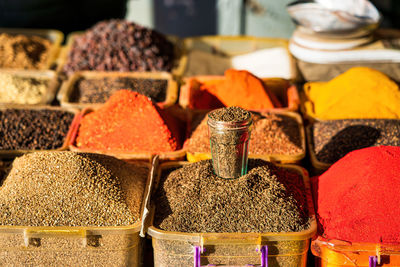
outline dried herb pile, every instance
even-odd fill
[[[51,226],[112,226],[129,225],[135,223],[140,215],[140,210],[148,169],[144,167],[134,166],[106,155],[68,152],[38,152],[25,155],[15,160],[9,174],[0,189],[0,225]]]
[[[155,226],[167,231],[194,232],[285,232],[301,231],[309,228],[309,220],[307,202],[302,177],[298,174],[290,172],[265,161],[249,159],[249,173],[235,180],[219,179],[213,172],[211,160],[188,164],[170,172],[164,172],[158,189],[153,200],[156,206],[155,217]]]
[[[70,51],[68,55],[67,62],[64,66],[64,71],[68,74],[80,70],[119,71],[169,71],[173,68],[174,52],[174,45],[161,34],[155,31],[127,21],[114,19],[100,22],[95,25],[81,36],[77,36],[73,43]]]
[[[348,119],[346,120],[333,120],[316,122],[312,128],[312,135],[313,149],[318,160],[325,163],[334,163],[351,151],[372,146],[379,146],[383,145],[388,146],[400,146],[400,120],[390,119]]]
[[[140,79],[124,77],[118,77],[112,78],[102,77],[104,78],[93,79],[88,79],[82,78],[77,81],[74,87],[72,96],[71,97],[71,102],[80,103],[105,103],[112,94],[121,89],[129,89],[151,98],[154,102],[161,102],[165,101],[168,82],[167,80],[155,79]]]

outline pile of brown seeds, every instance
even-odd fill
[[[306,195],[303,181],[301,175],[289,171],[262,160],[249,160],[249,173],[235,180],[219,179],[213,172],[211,160],[202,161],[185,165],[171,172],[163,172],[160,185],[153,199],[156,206],[154,225],[166,231],[193,232],[239,232],[243,233],[250,232],[286,232],[301,231],[309,228],[309,219]]]
[[[0,68],[7,68],[30,69],[44,69],[46,65],[49,58],[49,50],[51,46],[51,42],[44,38],[37,36],[11,35],[4,33],[0,33]]]
[[[73,93],[71,96],[71,102],[78,103],[105,103],[114,92],[121,89],[129,89],[151,98],[154,102],[161,102],[165,101],[168,81],[160,79],[141,79],[124,77],[106,78],[103,78],[96,79],[88,79],[82,78],[78,80],[74,86]]]
[[[313,150],[318,160],[325,163],[334,163],[351,151],[367,147],[384,145],[387,146],[400,146],[400,120],[390,119],[348,119],[344,120],[332,120],[316,122],[312,128],[312,138]]]
[[[130,225],[136,222],[140,216],[140,208],[143,197],[146,180],[148,173],[148,168],[141,166],[136,166],[106,155],[69,152],[37,152],[28,154],[16,159],[9,174],[0,189],[0,225],[41,226],[117,226]]]
[[[300,130],[300,126],[294,118],[282,114],[266,113],[258,113],[252,112],[253,123],[254,127],[251,133],[251,137],[249,147],[249,153],[257,155],[269,155],[273,154],[284,155],[297,155],[305,152],[302,142],[302,136]],[[198,152],[203,153],[210,153],[210,147],[207,122],[207,117],[203,115],[194,116],[193,120],[191,123],[192,127],[191,131],[190,138],[185,141],[184,148],[188,151],[192,153]]]
[[[62,147],[64,142],[75,114],[66,111],[45,109],[41,110],[27,109],[8,109],[4,110],[0,110],[0,150],[17,150],[21,149],[26,150],[43,150],[56,149]]]
[[[3,103],[33,104],[37,104],[42,101],[47,91],[49,83],[49,79],[43,78],[39,78],[27,77],[5,73],[0,73],[0,102]]]
[[[252,114],[248,111],[239,107],[238,107],[232,106],[234,107],[230,107],[218,109],[209,113],[209,118],[215,121],[230,122],[240,122],[249,119],[250,115]]]
[[[68,74],[80,70],[119,71],[169,71],[173,68],[174,54],[174,45],[159,33],[128,21],[113,19],[115,20],[103,21],[98,23],[82,35],[76,38],[68,55],[67,63],[64,66],[64,71]]]

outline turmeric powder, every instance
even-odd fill
[[[377,118],[400,119],[400,91],[397,84],[384,74],[376,70],[365,67],[355,67],[340,75],[328,82],[314,82],[306,83],[304,87],[306,98],[304,105],[308,115],[321,119],[337,119],[360,118]]]
[[[225,75],[223,79],[219,78],[212,80],[208,80],[204,82],[200,82],[195,79],[191,81],[193,87],[193,91],[191,97],[192,102],[190,106],[193,108],[204,109],[210,109],[228,106],[238,106],[245,109],[258,110],[276,108],[282,106],[278,99],[265,85],[262,80],[253,75],[247,71],[229,69],[225,71]]]

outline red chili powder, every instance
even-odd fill
[[[381,243],[396,244],[400,243],[400,147],[381,146],[362,149],[351,152],[337,162],[328,170],[317,179],[317,212],[323,236],[327,238],[355,242]]]
[[[175,129],[174,125],[168,124],[163,119],[166,115],[157,106],[152,103],[150,99],[136,92],[128,90],[121,90],[113,94],[105,104],[99,109],[84,116],[81,121],[76,143],[77,147],[101,150],[131,151],[138,152],[165,152],[177,150],[179,147],[175,133]]]
[[[254,109],[258,110],[276,108],[282,106],[278,99],[263,82],[263,81],[249,72],[242,70],[229,69],[225,71],[224,79],[209,80],[202,82],[199,81],[194,78],[188,81],[190,82],[192,87],[190,107],[200,109],[212,109],[227,106],[238,106],[247,109]]]

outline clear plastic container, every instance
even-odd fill
[[[97,107],[102,105],[104,103],[80,103],[72,102],[71,99],[76,90],[75,86],[77,82],[81,79],[92,79],[115,78],[149,79],[158,79],[167,81],[167,86],[166,90],[165,101],[157,103],[160,107],[165,108],[172,106],[177,101],[178,93],[178,86],[177,82],[173,79],[171,74],[166,72],[111,72],[89,71],[81,71],[73,74],[68,80],[63,83],[61,88],[56,98],[60,101],[61,106],[77,108],[82,109],[88,107]]]
[[[232,179],[237,178],[247,173],[248,155],[248,150],[251,132],[252,118],[250,112],[248,117],[246,120],[235,122],[226,122],[213,120],[209,113],[208,117],[209,135],[212,161],[214,172],[217,176],[227,179]]]
[[[327,240],[319,236],[317,239],[312,241],[311,248],[312,253],[317,257],[318,262],[318,266],[325,267],[352,266],[363,266],[367,267],[384,266],[400,266],[400,245],[389,245],[365,243],[352,243],[336,240]]]
[[[41,227],[19,226],[0,226],[0,266],[136,266],[140,266],[142,259],[142,248],[143,242],[139,235],[142,224],[140,220],[134,224],[129,226],[103,227]],[[145,187],[142,201],[141,216],[143,216],[144,202],[147,197],[150,179],[147,179],[147,183]],[[144,163],[134,163],[146,166],[150,169],[150,164]]]
[[[263,233],[189,233],[165,231],[157,228],[153,225],[154,214],[155,210],[155,206],[147,207],[151,211],[149,218],[147,233],[152,237],[152,241],[154,252],[154,267],[182,266],[194,266],[194,262],[201,263],[201,265],[214,264],[241,266],[246,264],[257,265],[261,265],[261,259],[263,255],[262,250],[267,248],[268,266],[294,266],[305,267],[311,238],[315,235],[317,229],[308,175],[306,170],[300,167],[293,165],[279,165],[303,175],[306,192],[308,206],[311,220],[309,229],[299,232]],[[162,170],[166,170],[179,167],[188,163],[178,162],[162,163],[155,174],[153,193],[155,191],[161,175]]]
[[[16,28],[0,28],[0,33],[6,33],[12,35],[16,35],[18,34],[28,36],[38,36],[49,40],[53,43],[50,48],[49,55],[46,65],[43,69],[51,69],[55,68],[60,50],[61,44],[64,39],[64,34],[58,30],[46,29],[38,29]]]

